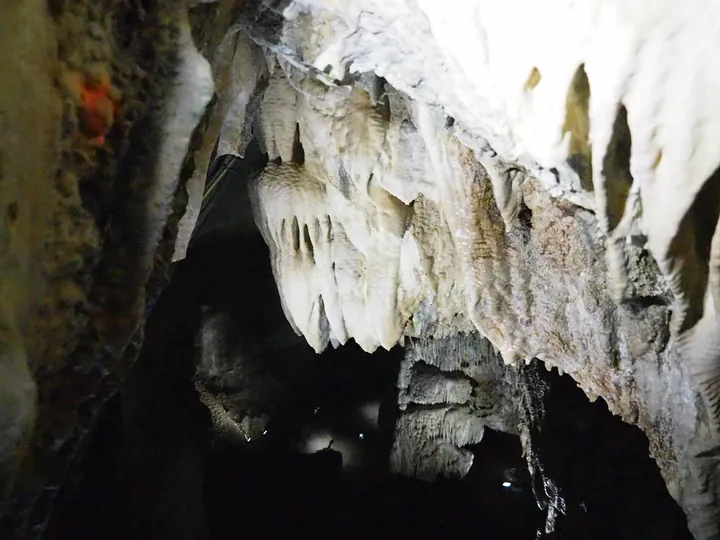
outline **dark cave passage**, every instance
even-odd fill
[[[216,226],[193,245],[186,260],[177,265],[173,279],[150,315],[142,355],[118,394],[108,403],[80,467],[81,481],[62,494],[45,538],[49,540],[121,539],[338,538],[368,535],[385,538],[407,535],[440,539],[462,534],[501,540],[544,538],[655,540],[688,538],[684,516],[668,494],[640,431],[612,416],[601,401],[591,404],[570,378],[540,369],[536,361],[522,369],[524,384],[537,385],[535,396],[544,406],[543,424],[532,445],[546,475],[555,481],[566,504],[566,515],[559,516],[555,533],[536,537],[543,518],[534,498],[530,476],[518,437],[487,429],[483,441],[471,448],[475,455],[474,465],[464,480],[442,480],[426,483],[390,475],[386,464],[397,410],[396,382],[402,348],[366,355],[354,343],[317,356],[290,328],[282,312],[265,245],[240,204],[233,230]],[[244,445],[216,439],[207,410],[200,404],[192,382],[203,305],[213,312],[228,314],[234,330],[232,347],[239,356],[258,356],[251,370],[270,420],[263,436]],[[298,442],[317,429],[329,430],[336,439],[350,441],[352,451],[363,457],[354,475],[348,475],[339,453],[332,449],[311,454],[298,452]],[[380,403],[377,425],[369,426],[363,407]],[[239,175],[233,188],[240,194]]]
[[[591,404],[570,376],[559,374],[556,369],[548,371],[535,359],[530,365],[522,367],[522,383],[529,387],[536,403],[529,405],[537,414],[538,425],[531,425],[533,448],[545,476],[553,481],[564,501],[565,512],[558,514],[556,532],[546,538],[645,538],[659,540],[691,540],[684,514],[669,494],[656,464],[649,455],[648,441],[640,429],[611,414],[602,398]],[[550,494],[536,477],[536,488],[545,499]]]
[[[502,482],[490,481],[504,477],[504,470],[494,467],[492,479],[469,476],[464,481],[442,481],[430,483],[387,475],[372,482],[343,482],[339,473],[339,465],[330,454],[318,453],[308,459],[300,457],[268,459],[267,455],[238,460],[237,452],[219,452],[208,470],[207,511],[213,538],[227,538],[242,534],[254,538],[281,538],[291,535],[303,538],[352,538],[361,535],[389,538],[404,534],[440,539],[453,535],[482,534],[484,538],[504,539],[525,539],[533,537],[539,520],[531,491],[516,492],[502,488]],[[501,440],[487,440],[486,450],[520,466],[519,453],[502,454],[509,447]]]
[[[264,245],[249,238],[239,239],[220,235],[197,245],[184,265],[179,266],[171,284],[158,303],[150,320],[143,354],[121,394],[108,404],[84,463],[84,481],[61,508],[47,539],[136,538],[285,538],[335,538],[367,533],[386,538],[409,532],[429,538],[444,538],[448,534],[468,534],[477,530],[479,519],[488,538],[529,538],[537,526],[538,514],[529,489],[519,495],[502,487],[506,468],[524,468],[518,438],[492,432],[476,450],[486,466],[463,481],[444,481],[430,484],[389,475],[387,461],[396,411],[396,380],[402,349],[368,355],[353,344],[317,356],[289,328],[280,309]],[[248,334],[259,340],[277,334],[278,324],[288,332],[284,339],[297,341],[292,362],[311,367],[284,375],[293,391],[275,395],[277,416],[268,425],[267,436],[245,445],[213,440],[208,415],[199,407],[189,382],[200,303],[231,314],[241,342]],[[357,439],[358,451],[374,454],[358,474],[346,476],[338,452],[298,453],[293,446],[303,428],[312,423],[317,409],[322,422],[332,426],[335,432]],[[382,401],[379,432],[368,431],[359,405]],[[186,291],[198,292],[190,301]]]

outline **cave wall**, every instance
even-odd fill
[[[210,65],[195,46],[191,3],[127,1],[100,4],[59,0],[47,2],[5,2],[0,9],[0,203],[0,431],[1,537],[31,538],[42,535],[58,491],[73,480],[73,472],[99,412],[139,353],[146,314],[167,280],[178,224],[187,203],[185,183],[199,164],[193,159],[207,125],[206,110],[215,89]],[[204,20],[215,22],[214,31],[224,36],[229,25],[217,25],[218,4]],[[224,2],[225,21],[235,2]]]

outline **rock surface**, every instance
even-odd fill
[[[194,45],[187,4],[167,3],[112,2],[99,6],[89,2],[5,2],[0,9],[0,81],[0,311],[0,499],[0,537],[34,538],[42,535],[59,488],[73,477],[73,467],[100,410],[138,354],[146,314],[166,280],[178,222],[187,198],[183,188],[194,167],[192,158],[214,88],[209,64]]]
[[[407,347],[398,377],[398,401],[401,412],[396,424],[394,442],[390,457],[390,467],[394,472],[431,481],[441,475],[446,478],[464,477],[473,465],[473,452],[466,447],[482,442],[485,426],[498,431],[519,435],[519,415],[515,373],[505,366],[489,342],[473,333],[441,339],[428,339],[411,342]]]
[[[396,0],[244,2],[115,2],[99,7],[82,2],[28,0],[0,6],[0,48],[2,52],[0,106],[0,425],[0,486],[9,496],[2,528],[40,533],[59,485],[64,481],[98,410],[137,355],[144,318],[165,278],[169,260],[182,258],[201,204],[204,173],[219,137],[217,152],[242,154],[254,133],[271,160],[251,188],[256,221],[268,245],[284,312],[291,325],[318,352],[354,339],[367,352],[415,339],[442,339],[477,330],[512,364],[536,358],[569,374],[592,400],[601,396],[612,412],[643,429],[669,490],[684,509],[696,540],[720,539],[718,441],[718,359],[716,305],[720,296],[719,168],[720,108],[716,100],[720,7],[710,0],[691,0],[680,10],[670,2],[489,0]],[[460,401],[468,390],[462,380],[443,379],[442,390],[419,377],[403,399],[423,403]]]
[[[270,81],[260,108],[258,129],[271,161],[252,189],[257,222],[271,250],[274,271],[288,320],[316,351],[352,338],[368,351],[390,347],[410,337],[444,337],[474,328],[489,339],[509,365],[536,357],[572,376],[592,400],[602,396],[612,412],[643,429],[670,491],[686,511],[695,538],[717,538],[718,465],[715,426],[717,351],[707,331],[693,331],[698,321],[714,329],[714,232],[720,207],[714,170],[719,164],[717,106],[707,98],[717,85],[709,70],[720,35],[711,1],[695,0],[679,19],[667,3],[644,7],[619,2],[539,5],[491,0],[447,4],[363,1],[346,4],[316,0],[299,0],[275,9],[250,10],[243,23],[250,37],[265,50]]]

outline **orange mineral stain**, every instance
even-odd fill
[[[119,109],[118,105],[112,94],[112,89],[109,77],[105,75],[101,77],[99,82],[89,80],[83,74],[77,74],[76,87],[79,91],[79,117],[83,132],[90,137],[90,142],[100,146],[104,145],[106,136],[113,124]]]

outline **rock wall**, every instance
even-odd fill
[[[187,200],[184,185],[195,166],[193,155],[205,126],[206,107],[214,95],[211,68],[194,43],[191,2],[59,2],[3,2],[0,14],[0,280],[0,536],[4,538],[33,538],[42,534],[59,488],[73,479],[73,467],[100,410],[138,354],[146,314],[166,280],[178,223]]]

